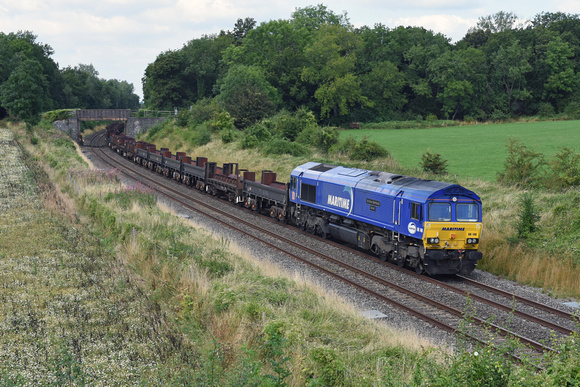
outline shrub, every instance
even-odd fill
[[[223,143],[225,144],[230,143],[234,141],[236,137],[236,133],[233,129],[230,129],[223,131],[221,137]]]
[[[272,138],[272,134],[271,133],[268,129],[265,124],[261,123],[259,123],[250,127],[244,131],[244,137],[250,136],[254,136],[259,142],[262,142],[267,141]]]
[[[215,115],[220,113],[221,111],[217,104],[211,99],[206,99],[200,100],[193,105],[192,105],[188,114],[189,124],[194,125],[198,125],[204,122],[212,120],[215,116]]]
[[[276,138],[267,143],[264,149],[264,153],[267,155],[277,155],[288,154],[294,156],[307,156],[311,154],[311,152],[308,148],[301,144],[295,142],[291,142],[285,139]]]
[[[562,147],[560,152],[554,156],[554,159],[549,164],[551,168],[550,173],[546,181],[546,186],[554,188],[565,188],[580,185],[580,154],[575,153],[574,149],[566,147]]]
[[[211,141],[211,132],[207,124],[201,124],[192,129],[189,129],[189,133],[188,138],[190,143],[195,146],[201,146],[205,145]]]
[[[544,103],[540,103],[537,115],[543,118],[547,118],[555,116],[555,110],[553,106],[553,105],[548,102],[542,102]]]
[[[356,143],[352,149],[349,154],[351,159],[359,161],[371,161],[378,158],[382,157],[386,157],[388,155],[388,151],[383,147],[379,144],[373,141],[369,141],[367,137],[363,137],[360,141]]]
[[[539,213],[534,203],[534,199],[532,193],[523,193],[520,198],[520,211],[518,216],[518,220],[516,224],[519,239],[527,239],[530,233],[532,233],[538,229],[536,223],[540,218]]]
[[[515,185],[521,187],[533,187],[538,185],[541,180],[545,163],[543,154],[535,152],[534,150],[528,148],[524,145],[520,144],[518,140],[511,137],[506,145],[508,151],[508,155],[504,163],[504,171],[498,174],[498,181],[505,185]]]
[[[211,130],[214,131],[230,130],[235,129],[234,123],[233,119],[228,112],[216,112],[211,119],[208,124]]]
[[[428,150],[422,155],[421,167],[424,171],[439,175],[447,174],[447,160],[443,160],[439,153],[433,153]]]
[[[338,143],[339,139],[339,135],[337,127],[325,127],[323,128],[318,128],[315,132],[315,145],[324,152],[328,152],[330,148],[334,145]]]
[[[576,101],[571,101],[573,102],[568,103],[564,110],[565,115],[569,117],[571,119],[579,119],[580,117],[580,102]]]
[[[425,121],[432,122],[437,121],[438,119],[438,118],[435,114],[431,113],[432,114],[429,114],[425,117]]]
[[[43,114],[42,118],[50,122],[54,122],[59,120],[63,120],[67,119],[71,117],[71,113],[75,110],[73,109],[63,109],[59,110],[55,110],[47,112]]]

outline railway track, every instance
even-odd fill
[[[159,175],[144,169],[124,159],[121,170],[129,176],[145,182],[159,193],[168,197],[185,208],[200,213],[218,223],[235,230],[247,238],[256,240],[269,248],[303,263],[376,299],[402,310],[447,332],[454,334],[458,332],[464,320],[464,314],[461,309],[436,300],[436,296],[428,297],[405,286],[389,280],[334,258],[327,253],[307,247],[270,230],[274,227],[260,227],[255,222],[246,220],[231,213],[233,211],[224,211],[206,203],[207,195],[203,195],[205,200],[196,199],[192,194],[186,194],[174,187],[185,188],[180,185],[165,178],[159,180]],[[522,311],[450,284],[405,270],[406,275],[416,281],[425,281],[465,298],[469,297],[504,312],[510,313],[563,335],[572,334],[572,329]],[[470,332],[462,331],[463,336],[472,341],[489,344],[489,331],[497,332],[502,337],[508,336],[516,338],[528,348],[538,353],[554,351],[550,346],[472,315],[469,321],[472,325]],[[97,156],[109,165],[117,167],[121,161],[120,156],[115,156],[100,142],[105,135],[99,134],[91,138],[91,146]],[[465,285],[482,288],[467,278],[462,278]],[[559,318],[571,320],[572,316],[561,311]],[[531,306],[535,302],[527,299],[517,300]],[[369,256],[351,248],[350,251],[363,256],[368,260]],[[270,224],[283,227],[280,222],[270,220]],[[332,246],[334,242],[315,237]],[[403,270],[395,265],[389,265],[390,269]],[[557,314],[545,306],[544,312]],[[291,229],[297,233],[303,233],[294,228]],[[377,262],[384,266],[383,262],[373,258]],[[345,245],[338,245],[344,251]],[[489,292],[494,290],[484,289]]]

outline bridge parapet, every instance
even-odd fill
[[[83,110],[75,110],[75,117],[81,121],[125,121],[131,118],[131,110],[127,109],[87,109]]]

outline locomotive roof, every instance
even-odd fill
[[[329,164],[324,164],[313,162],[309,162],[295,168],[291,175],[296,176],[301,175],[306,178],[314,179],[371,191],[379,192],[395,196],[402,191],[401,195],[410,199],[417,200],[419,199],[426,200],[432,197],[444,195],[464,195],[479,200],[479,196],[459,185],[439,181],[420,179],[419,178],[377,171],[371,171],[363,169],[351,168]]]

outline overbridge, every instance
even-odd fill
[[[135,117],[130,109],[78,109],[71,112],[70,118],[54,122],[53,126],[57,129],[67,134],[75,141],[79,142],[81,130],[80,126],[82,121],[125,121],[125,134],[129,136],[134,137],[145,132],[151,127],[163,121],[168,117]]]

